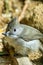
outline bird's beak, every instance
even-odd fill
[[[7,36],[6,32],[4,33],[2,33],[2,35]]]

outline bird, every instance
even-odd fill
[[[13,18],[8,24],[7,29],[6,27],[6,32],[2,34],[5,35],[5,39],[9,44],[10,45],[14,47],[15,48],[15,52],[22,55],[28,55],[30,51],[31,52],[35,52],[41,50],[43,51],[43,47],[42,44],[39,39],[42,38],[43,38],[43,34],[38,30],[37,29],[30,26],[24,24],[20,24],[17,17]]]

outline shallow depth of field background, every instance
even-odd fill
[[[8,22],[10,22],[12,19],[13,18],[17,16],[18,17],[19,17],[23,9],[25,2],[25,0],[0,0],[0,54],[2,54],[3,50],[2,39],[4,36],[3,37],[2,32],[5,32]],[[25,10],[25,15],[24,18],[19,22],[30,26],[31,26],[39,30],[43,33],[43,1],[42,0],[36,1],[38,0],[34,1],[36,0],[32,1],[31,2],[29,5],[28,3],[28,7],[26,11]],[[37,52],[39,53],[30,54],[29,57],[31,59],[33,63],[33,65],[43,65],[43,54],[40,53],[42,52]],[[6,61],[6,57],[8,62],[9,58],[5,56],[3,57],[4,56],[0,56],[0,60],[3,60],[1,61],[5,60]],[[6,65],[6,63],[5,64],[3,63],[1,64],[0,65]],[[23,59],[27,61],[25,62],[29,62],[25,59],[27,58]],[[22,62],[23,57],[21,60]],[[20,64],[22,65],[21,62]]]

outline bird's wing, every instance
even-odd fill
[[[20,37],[23,39],[28,41],[31,40],[43,38],[43,34],[38,30],[32,27],[25,25],[21,25],[24,29],[21,34]]]

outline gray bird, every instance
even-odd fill
[[[38,30],[30,26],[29,26],[22,24],[19,23],[17,18],[15,17],[10,23],[9,22],[5,33],[2,33],[5,35],[5,39],[9,44],[10,45],[14,47],[15,48],[15,52],[23,55],[28,55],[29,52],[34,52],[39,51],[40,48],[43,52],[43,48],[41,42],[38,40],[41,38],[43,38],[43,34]]]

